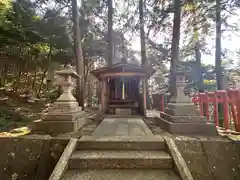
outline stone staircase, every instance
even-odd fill
[[[128,137],[124,136],[114,137],[101,137],[85,136],[78,141],[75,150],[72,154],[69,160],[67,172],[63,176],[62,180],[131,180],[178,180],[182,179],[173,171],[174,163],[173,159],[169,153],[165,142],[163,138],[150,136]]]

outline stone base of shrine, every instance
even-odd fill
[[[190,134],[197,135],[211,136],[215,136],[218,134],[217,131],[216,127],[214,124],[205,122],[203,121],[198,121],[202,118],[200,117],[185,117],[186,118],[185,121],[183,116],[178,118],[176,115],[172,120],[168,119],[163,119],[163,118],[162,114],[159,119],[158,117],[157,123],[161,128],[169,132],[170,133],[175,134],[192,135]],[[196,122],[195,123],[194,118],[196,118]]]
[[[89,120],[85,117],[82,117],[78,119],[73,121],[67,121],[61,120],[63,121],[55,120],[56,121],[52,120],[38,120],[34,122],[34,131],[39,132],[43,132],[49,134],[59,134],[63,133],[74,132],[80,129],[83,125],[87,124]]]
[[[167,114],[168,113],[161,112],[160,115],[160,117],[170,122],[177,123],[198,123],[202,124],[203,123],[207,123],[206,118],[199,116],[195,115],[193,116],[179,115],[175,116]]]
[[[116,108],[115,113],[116,111],[116,115],[131,115],[131,109],[129,108]]]

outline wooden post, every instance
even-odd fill
[[[98,100],[97,104],[100,109],[101,112],[101,81],[97,81],[96,84],[97,82],[96,86],[97,84],[97,88],[96,92],[97,94],[96,93]]]
[[[91,79],[87,81],[87,91],[88,89],[87,96],[88,96],[87,99],[87,107],[92,107],[92,99],[93,93],[92,89],[93,87]]]
[[[124,78],[122,78],[122,99],[125,100],[125,85]]]
[[[114,100],[115,99],[119,98],[118,97],[118,91],[117,87],[118,89],[117,84],[116,78],[113,82],[114,82],[115,94]]]
[[[106,109],[106,96],[107,90],[106,85],[107,85],[106,83],[106,79],[104,79],[103,81],[102,79],[101,86],[102,89],[101,94],[101,112],[105,113]]]
[[[164,95],[162,93],[161,98],[160,107],[160,111],[164,112],[164,101],[165,103],[164,99]]]
[[[144,77],[142,77],[142,82],[143,92],[142,90],[143,98],[143,103],[144,115],[146,115],[147,101],[146,92],[147,94],[146,83],[147,79]]]
[[[103,112],[104,100],[104,92],[103,88],[104,84],[104,80],[103,79],[100,83],[100,90],[101,94],[100,97],[101,95],[100,102],[100,111]]]

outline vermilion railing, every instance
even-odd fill
[[[220,90],[213,92],[199,93],[195,95],[192,99],[192,101],[195,105],[199,107],[200,113],[201,116],[205,116],[208,122],[214,122],[216,126],[220,126],[220,120],[219,118],[221,117],[223,121],[223,126],[226,130],[231,129],[240,132],[240,89],[229,89],[227,90]],[[164,96],[162,96],[161,99],[160,106],[160,110],[164,112]],[[221,112],[223,113],[219,114],[219,107],[220,103],[222,108]]]
[[[216,126],[220,125],[219,105],[220,104],[222,105],[222,109],[223,117],[222,115],[223,121],[223,126],[226,130],[230,129],[234,129],[235,131],[240,132],[240,90],[238,89],[228,89],[227,91],[223,90],[219,90],[214,92],[199,93],[195,99],[193,100],[196,105],[196,102],[199,106],[201,116],[206,116],[207,120],[210,121],[211,119],[211,115],[213,115],[213,119]],[[231,126],[233,123],[234,127]]]

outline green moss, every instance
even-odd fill
[[[0,110],[0,131],[7,131],[13,128],[14,128],[25,125],[30,120],[27,117],[23,115],[19,112],[12,108],[6,107],[1,107]]]

